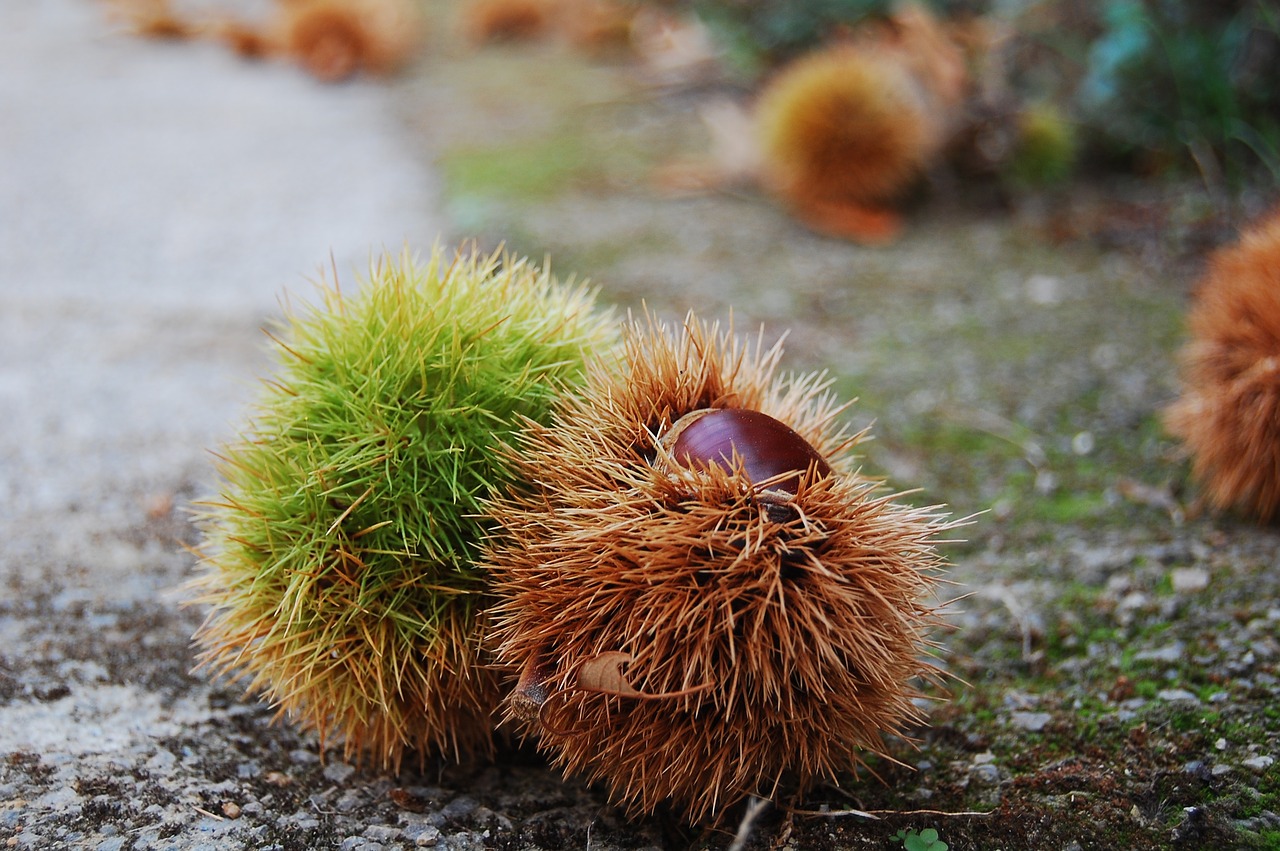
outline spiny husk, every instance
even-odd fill
[[[1192,472],[1212,506],[1222,511],[1233,507],[1261,522],[1274,522],[1280,515],[1280,215],[1278,211],[1211,258],[1188,315],[1190,338],[1182,353],[1183,389],[1180,398],[1165,410],[1165,423],[1192,456]]]
[[[781,348],[748,344],[692,317],[677,331],[653,321],[628,327],[622,368],[592,362],[585,391],[568,400],[549,426],[532,426],[517,438],[520,478],[534,487],[499,499],[490,510],[500,526],[491,539],[488,561],[496,582],[496,604],[490,615],[499,663],[546,679],[549,695],[533,719],[521,714],[529,695],[516,693],[508,703],[508,717],[527,726],[558,766],[607,783],[615,799],[633,812],[650,811],[666,799],[692,822],[712,818],[747,795],[772,797],[786,785],[794,791],[858,766],[863,751],[885,753],[882,735],[922,721],[916,686],[935,673],[923,656],[936,616],[924,600],[941,565],[932,541],[946,525],[936,511],[902,506],[854,468],[852,450],[863,434],[849,435],[837,422],[842,412],[819,375],[774,378]],[[802,481],[789,514],[766,509],[742,468],[688,469],[674,464],[656,439],[680,416],[700,408],[758,409],[792,427],[832,464],[832,476]],[[578,680],[587,665],[616,652],[631,657],[623,678],[645,696],[619,696]]]
[[[794,60],[770,80],[760,96],[756,111],[764,163],[764,184],[798,209],[833,202],[866,205],[890,203],[898,199],[937,156],[957,123],[968,79],[962,52],[931,13],[918,4],[906,3],[884,21],[863,23],[848,39]]]
[[[545,35],[550,28],[555,14],[555,3],[550,0],[467,0],[461,8],[462,27],[467,37],[472,43],[479,44],[491,42],[532,40]]]
[[[425,265],[407,253],[377,260],[359,293],[348,295],[327,280],[320,283],[321,304],[289,311],[275,335],[277,366],[245,432],[221,452],[222,494],[201,506],[203,572],[193,583],[196,601],[212,607],[196,637],[202,667],[242,681],[305,727],[344,741],[346,755],[397,770],[405,750],[461,756],[489,748],[493,713],[499,694],[494,673],[485,667],[478,635],[486,594],[486,575],[473,563],[487,524],[481,515],[481,501],[511,482],[512,473],[500,448],[524,420],[545,421],[563,386],[582,380],[584,350],[612,345],[613,321],[593,311],[592,292],[559,285],[548,273],[515,258],[471,253],[447,258],[438,248]]]
[[[170,0],[108,0],[107,7],[109,14],[123,23],[133,34],[146,38],[178,41],[193,38],[199,34],[200,28],[175,10]]]
[[[938,148],[932,120],[918,86],[901,66],[849,46],[841,46],[798,59],[771,81],[762,94],[757,109],[767,185],[795,204],[817,197],[872,204],[892,200],[908,187]]]
[[[278,27],[281,50],[297,61],[314,76],[325,82],[336,82],[362,71],[377,75],[390,75],[408,63],[422,43],[421,21],[416,8],[409,0],[291,0],[280,6]]]

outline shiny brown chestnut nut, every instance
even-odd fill
[[[734,457],[740,457],[743,471],[754,486],[795,496],[801,477],[811,469],[818,478],[830,475],[831,467],[820,453],[799,434],[784,423],[766,414],[754,410],[725,408],[694,411],[678,419],[659,441],[675,462],[691,468],[718,465],[729,472],[734,469]]]

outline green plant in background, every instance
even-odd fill
[[[1101,35],[1091,43],[1086,56],[1087,70],[1077,92],[1080,106],[1102,138],[1121,153],[1153,160],[1180,159],[1194,164],[1211,188],[1239,184],[1248,170],[1260,164],[1280,180],[1280,14],[1268,0],[1223,4],[1208,0],[1177,2],[1166,0],[1112,0],[1103,7]]]
[[[817,46],[842,28],[854,25],[872,15],[887,13],[895,5],[891,0],[692,0],[692,6],[702,21],[709,27],[726,51],[732,63],[749,73],[755,73]]]
[[[1048,101],[1029,106],[1020,113],[1017,119],[1017,139],[1009,166],[1009,174],[1016,183],[1032,186],[1047,186],[1061,183],[1069,176],[1075,163],[1078,145],[1075,126],[1062,113],[1058,106]]]
[[[917,833],[913,828],[899,830],[892,839],[903,843],[904,851],[945,851],[949,848],[948,844],[940,840],[938,830],[931,828],[927,828]]]
[[[563,285],[525,260],[473,253],[447,257],[437,248],[425,264],[408,254],[378,259],[359,292],[345,295],[335,283],[320,282],[321,305],[289,311],[274,335],[277,368],[242,435],[221,452],[222,494],[202,506],[202,573],[192,585],[210,613],[196,635],[202,667],[241,680],[307,728],[343,739],[347,753],[397,770],[405,750],[461,755],[490,747],[491,712],[499,697],[495,673],[482,665],[478,633],[487,579],[471,562],[489,524],[482,516],[481,502],[512,481],[503,447],[525,418],[543,422],[566,385],[580,379],[585,351],[612,343],[612,321],[594,310],[592,292]]]

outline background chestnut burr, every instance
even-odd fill
[[[1280,213],[1279,209],[1213,255],[1202,278],[1188,317],[1190,337],[1182,353],[1183,393],[1165,412],[1165,423],[1192,458],[1192,472],[1210,506],[1220,510],[1233,508],[1260,522],[1273,522],[1280,517]]]

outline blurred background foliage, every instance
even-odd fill
[[[1268,0],[1248,2],[1113,0],[1100,6],[1097,35],[1082,46],[1083,74],[1075,97],[1082,119],[1095,130],[1105,151],[1142,168],[1158,169],[1168,165],[1193,165],[1209,184],[1239,185],[1251,167],[1262,166],[1273,179],[1280,178],[1280,8]]]
[[[1007,174],[1020,183],[1061,182],[1079,154],[1079,167],[1109,172],[1124,171],[1147,177],[1163,174],[1198,174],[1212,193],[1236,191],[1249,181],[1280,182],[1280,7],[1272,0],[930,0],[924,3],[953,29],[968,54],[979,88],[974,124],[997,123],[1010,138],[999,156],[1012,162]],[[735,71],[759,79],[785,61],[840,36],[867,19],[888,14],[895,5],[889,0],[684,0],[713,34]]]
[[[716,36],[732,65],[747,72],[757,72],[813,49],[841,30],[858,24],[870,17],[887,14],[894,4],[891,0],[752,0],[691,0],[692,8]]]

